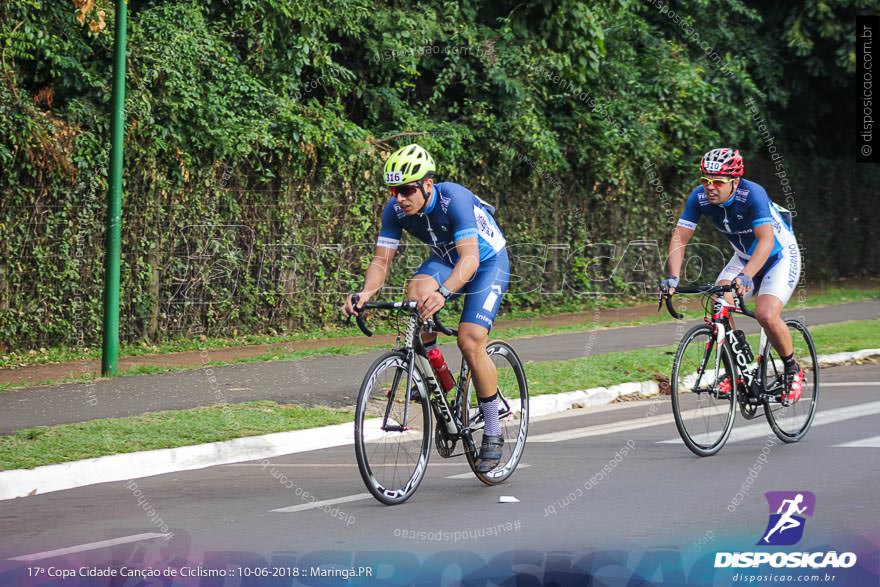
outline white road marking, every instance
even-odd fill
[[[880,381],[873,381],[869,382],[843,382],[821,383],[820,386],[821,388],[830,387],[850,387],[873,386],[880,386]]]
[[[853,447],[864,448],[880,448],[880,436],[870,437],[845,443],[834,445],[834,447],[844,447],[849,448]]]
[[[256,467],[263,468],[271,466],[277,468],[357,468],[357,463],[341,463],[337,464],[331,463],[321,463],[317,464],[301,463],[273,463],[271,462],[265,465],[261,463],[237,463],[221,465],[225,467]],[[466,464],[462,462],[441,462],[439,463],[431,463],[429,468],[442,467],[460,467]],[[371,465],[371,468],[400,466],[393,463],[381,464]]]
[[[373,497],[368,493],[361,493],[359,494],[351,495],[333,499],[314,502],[281,508],[270,510],[271,512],[290,513],[325,507],[325,506],[362,500]]]
[[[813,421],[812,427],[836,423],[856,418],[880,414],[880,401],[826,410],[818,409]],[[736,423],[727,443],[766,437],[773,434],[768,428],[766,421],[759,423],[737,428]],[[664,444],[683,443],[680,437],[657,442]]]
[[[557,442],[587,437],[597,436],[640,429],[654,426],[670,424],[674,422],[673,414],[663,414],[605,424],[597,425],[551,433],[543,434],[528,438],[527,442]],[[684,413],[685,419],[700,417],[709,413],[709,410],[689,410]],[[726,408],[716,407],[711,413],[723,413]]]
[[[655,403],[668,404],[669,400],[667,396],[660,396],[663,398],[658,400],[657,395],[644,400],[615,403],[585,408],[570,409],[563,412],[547,414],[539,416],[530,416],[529,421],[531,423],[543,421],[585,416],[611,411],[617,411],[626,409],[639,408],[644,409]]]
[[[51,558],[92,550],[107,548],[115,545],[166,537],[172,535],[169,533],[144,533],[112,539],[78,545],[65,548],[13,557],[8,560],[17,561],[34,561]]]

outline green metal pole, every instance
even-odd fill
[[[111,132],[110,181],[108,197],[105,254],[105,281],[104,294],[102,376],[112,376],[117,373],[119,348],[119,329],[121,230],[124,118],[126,60],[127,0],[116,0],[113,101]]]

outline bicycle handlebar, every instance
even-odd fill
[[[368,337],[372,337],[373,333],[366,325],[362,312],[363,310],[372,309],[397,309],[412,313],[417,313],[417,302],[412,300],[408,300],[400,302],[368,302],[362,306],[358,307],[359,294],[352,294],[352,306],[358,312],[355,315],[357,325],[362,332]],[[449,336],[457,336],[457,331],[443,325],[438,314],[436,314],[425,322],[429,331],[435,331],[440,332]],[[352,317],[349,316],[349,323]]]
[[[725,285],[708,284],[702,285],[683,286],[676,288],[674,294],[661,291],[660,296],[660,304],[658,304],[658,312],[662,306],[664,296],[665,298],[666,307],[671,316],[680,320],[684,318],[684,315],[676,311],[673,305],[672,296],[679,293],[684,294],[698,294],[711,295],[731,292],[735,292],[735,288],[733,284]],[[737,310],[749,317],[755,318],[755,314],[746,308],[744,298],[740,295],[736,295],[738,303]]]

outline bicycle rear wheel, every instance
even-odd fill
[[[805,435],[812,423],[816,410],[820,386],[819,380],[820,370],[814,343],[806,326],[798,320],[785,320],[792,337],[795,356],[804,372],[804,382],[802,395],[797,401],[787,407],[778,402],[784,388],[784,365],[776,350],[768,342],[762,354],[761,377],[766,393],[774,396],[775,400],[766,401],[765,411],[769,424],[779,439],[788,443],[797,442]]]
[[[523,365],[515,351],[508,343],[501,341],[492,341],[487,346],[487,353],[495,365],[498,379],[497,384],[499,403],[499,412],[504,440],[503,453],[498,465],[486,474],[476,470],[477,455],[466,450],[467,460],[477,478],[486,485],[493,485],[503,482],[512,475],[521,459],[525,446],[528,430],[528,387]],[[470,369],[464,387],[466,391],[466,401],[462,403],[460,416],[464,426],[471,429],[475,445],[478,450],[482,440],[484,423]]]
[[[682,339],[675,356],[671,378],[672,405],[676,426],[687,447],[695,454],[702,457],[714,455],[723,447],[731,432],[735,416],[737,384],[733,362],[726,344],[716,345],[713,328],[708,325],[700,325],[691,329]],[[725,392],[721,386],[727,380],[730,390]]]
[[[377,359],[367,372],[360,389],[355,416],[355,450],[359,471],[369,491],[377,500],[388,505],[400,504],[410,498],[424,477],[429,457],[432,421],[426,385],[418,370],[414,368],[410,390],[406,389],[408,363],[404,352],[390,352]]]

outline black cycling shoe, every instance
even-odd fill
[[[475,464],[476,470],[481,473],[486,473],[492,470],[498,465],[502,455],[504,440],[503,436],[492,436],[484,434],[480,451],[479,456]]]

